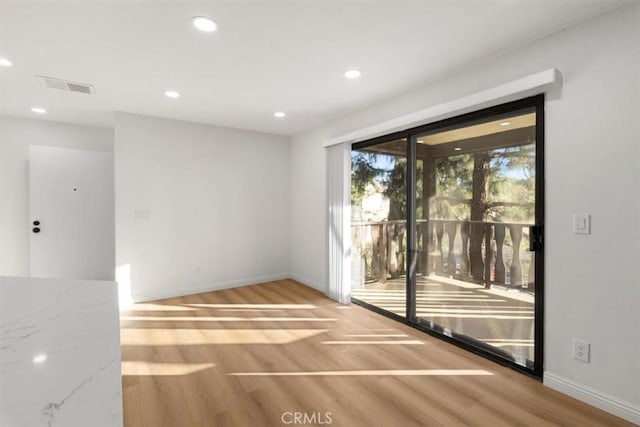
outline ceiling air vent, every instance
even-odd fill
[[[93,86],[89,84],[80,83],[76,82],[72,82],[60,79],[53,78],[45,76],[36,76],[42,83],[46,88],[58,89],[61,90],[89,94],[93,94],[94,90]]]

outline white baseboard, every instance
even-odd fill
[[[579,384],[555,374],[545,371],[543,381],[544,385],[562,393],[570,396],[610,413],[640,426],[640,407],[629,402],[623,401],[615,397],[586,386]]]
[[[313,288],[324,294],[326,290],[322,286],[318,284],[314,281],[308,280],[294,273],[290,273],[288,277],[299,282],[306,286]]]
[[[280,274],[261,276],[214,283],[211,283],[203,286],[179,288],[173,289],[161,290],[156,292],[132,295],[132,299],[134,303],[154,301],[161,299],[184,296],[244,286],[257,284],[272,281],[290,278],[292,274],[286,273],[280,273]]]

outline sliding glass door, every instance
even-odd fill
[[[406,317],[406,282],[407,208],[406,200],[407,190],[406,178],[407,168],[407,138],[393,138],[384,140],[352,150],[352,174],[351,178],[352,200],[352,297],[398,316]]]
[[[542,374],[542,256],[543,185],[542,176],[543,97],[539,96],[413,129],[387,137],[355,144],[352,151],[353,267],[354,275],[352,295],[356,302],[403,319],[414,326],[536,375]]]

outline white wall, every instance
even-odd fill
[[[290,269],[292,278],[324,292],[328,273],[326,246],[327,226],[326,183],[326,152],[321,143],[323,139],[322,134],[316,135],[309,134],[295,139],[297,143],[291,143],[291,167],[290,190],[291,216]]]
[[[287,277],[289,270],[289,206],[290,138],[162,119],[116,113],[115,126],[116,245],[116,265],[123,271],[129,270],[133,300],[143,300],[193,293]]]
[[[325,162],[322,141],[332,137],[498,85],[552,67],[558,68],[564,75],[564,89],[546,102],[546,171],[545,382],[586,400],[595,395],[592,402],[619,413],[640,422],[640,261],[640,81],[640,6],[637,2],[580,25],[486,60],[408,94],[387,101],[293,138],[291,212],[292,222],[291,263],[294,276],[320,289],[326,286]],[[571,218],[575,212],[591,212],[593,233],[588,236],[571,234]],[[571,358],[572,340],[576,336],[592,343],[592,361],[586,365]]]
[[[30,145],[36,145],[105,151],[113,151],[113,130],[107,129],[65,124],[40,120],[31,120],[0,116],[0,275],[13,276],[29,276],[30,253],[29,248],[30,231],[29,200],[29,177],[28,162]]]

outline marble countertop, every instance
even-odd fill
[[[96,281],[0,277],[0,427],[47,426],[122,427],[122,395],[120,337],[117,286],[114,282]]]

